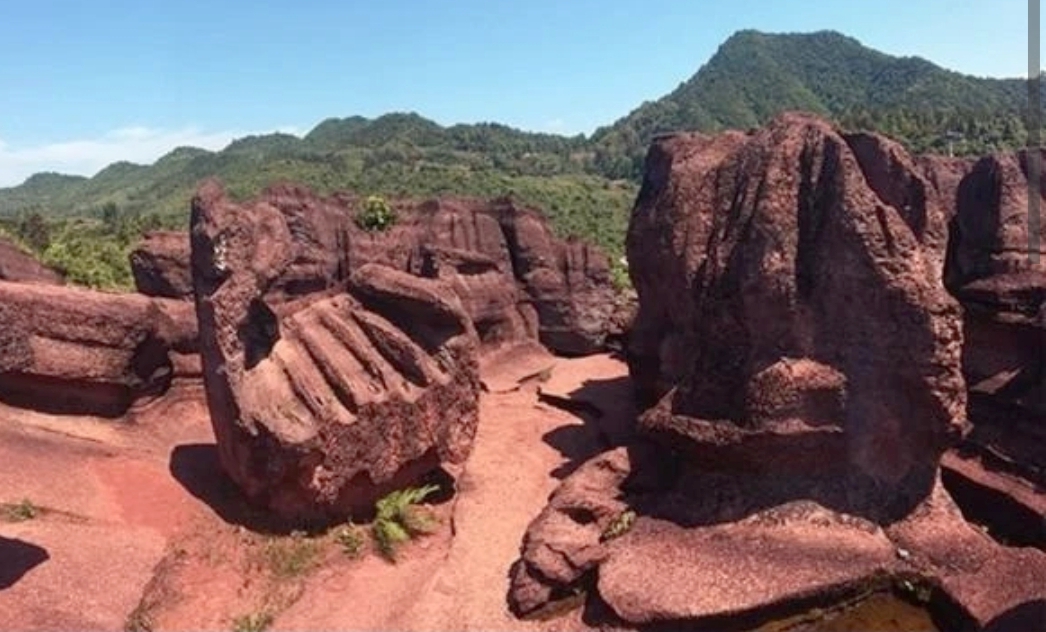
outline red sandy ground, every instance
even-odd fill
[[[330,537],[310,541],[309,564],[284,576],[276,576],[267,556],[274,547],[296,547],[292,538],[270,536],[251,530],[241,502],[216,467],[211,430],[199,392],[150,409],[135,426],[84,418],[54,417],[0,407],[0,502],[16,503],[26,498],[42,510],[36,518],[18,523],[0,519],[0,616],[4,629],[39,630],[69,629],[122,630],[128,622],[158,630],[232,630],[238,616],[269,611],[276,630],[583,630],[577,612],[551,622],[519,622],[506,609],[508,573],[529,522],[539,513],[559,479],[579,461],[603,450],[606,433],[575,414],[538,402],[537,387],[557,396],[583,400],[612,394],[614,403],[601,423],[617,424],[631,414],[625,365],[607,355],[575,360],[540,359],[536,364],[555,365],[546,383],[532,381],[512,390],[482,394],[480,425],[473,453],[459,478],[456,498],[436,508],[445,526],[439,533],[407,545],[395,566],[370,551],[358,560],[345,556]],[[492,383],[512,383],[502,375],[488,375]]]

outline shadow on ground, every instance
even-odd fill
[[[631,443],[635,438],[636,420],[637,416],[632,384],[627,375],[615,378],[600,380],[588,380],[579,388],[563,396],[545,392],[539,393],[539,401],[573,414],[582,421],[582,425],[561,426],[545,434],[542,439],[546,444],[560,452],[568,461],[551,472],[554,477],[561,480],[573,473],[581,464],[601,453]]]
[[[253,531],[267,533],[285,533],[291,530],[288,525],[281,524],[261,510],[253,507],[221,467],[216,444],[184,444],[175,447],[170,454],[169,470],[173,477],[193,496],[205,503],[226,523],[243,526]]]
[[[48,560],[50,557],[46,549],[23,540],[0,537],[0,591],[9,588],[16,584],[26,573]]]

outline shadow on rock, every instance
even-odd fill
[[[185,444],[174,447],[170,456],[169,469],[173,477],[192,495],[206,504],[226,523],[242,526],[259,533],[286,535],[297,530],[320,532],[331,526],[331,521],[324,519],[309,521],[283,519],[251,503],[222,468],[216,444]],[[438,490],[426,499],[430,504],[439,505],[451,501],[455,493],[455,478],[443,468],[438,468],[423,475],[416,486],[435,485]],[[354,515],[361,519],[371,519],[371,515],[365,512]]]
[[[9,588],[16,584],[26,573],[48,560],[50,557],[46,549],[23,540],[0,537],[0,591]]]

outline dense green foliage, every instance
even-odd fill
[[[97,211],[81,217],[47,219],[37,210],[0,220],[0,233],[39,258],[44,263],[62,273],[69,282],[98,289],[115,290],[130,290],[133,286],[128,256],[141,235],[150,230],[172,227],[156,214],[142,216],[136,213],[123,213],[114,205],[108,205]]]
[[[356,219],[357,224],[366,231],[377,232],[385,231],[392,227],[397,219],[394,211],[383,197],[371,195],[365,200],[363,207],[358,213]]]
[[[951,72],[922,59],[890,56],[862,46],[857,40],[829,31],[806,34],[773,35],[743,30],[727,40],[707,64],[665,98],[646,103],[611,126],[597,130],[593,137],[596,169],[610,177],[635,177],[639,172],[647,143],[657,133],[684,130],[712,131],[755,128],[784,110],[801,110],[833,118],[849,128],[882,132],[901,141],[916,153],[948,151],[948,132],[961,132],[964,139],[953,143],[955,154],[977,154],[1018,147],[1026,142],[1025,115],[1028,102],[1028,82],[1020,79],[982,79]]]
[[[125,255],[138,230],[148,225],[187,228],[190,197],[203,178],[220,177],[234,197],[244,199],[279,181],[299,182],[323,194],[341,190],[386,197],[456,195],[491,197],[507,195],[544,210],[561,236],[578,235],[603,246],[615,261],[623,252],[624,233],[648,144],[656,133],[680,130],[714,131],[758,126],[783,110],[804,110],[832,117],[846,128],[879,131],[901,140],[916,152],[976,154],[1020,146],[1026,139],[1027,81],[982,79],[950,72],[921,59],[894,57],[866,48],[857,41],[834,32],[776,35],[744,30],[729,38],[697,73],[664,98],[644,104],[614,124],[596,131],[591,138],[529,133],[492,123],[444,127],[413,113],[393,113],[372,120],[361,117],[325,120],[302,138],[280,133],[242,138],[217,153],[190,147],[177,148],[150,166],[116,162],[90,178],[47,173],[34,175],[20,186],[0,190],[0,224],[51,263],[63,267],[73,281],[100,287],[126,287],[131,281]]]
[[[462,125],[444,128],[415,114],[390,114],[374,120],[355,118],[326,120],[303,138],[280,133],[242,138],[217,153],[195,148],[177,148],[149,167],[115,162],[91,179],[45,174],[34,176],[18,188],[0,189],[0,217],[17,218],[39,212],[52,222],[51,233],[62,237],[66,218],[101,218],[101,209],[117,207],[121,216],[158,216],[163,226],[187,228],[189,201],[200,180],[213,176],[222,179],[233,198],[246,199],[279,182],[297,182],[324,194],[345,190],[386,197],[457,195],[492,197],[512,194],[519,202],[544,208],[561,236],[576,235],[592,239],[613,253],[621,253],[627,214],[638,187],[631,182],[614,182],[586,172],[585,139],[526,133],[496,124]],[[109,250],[127,248],[122,242],[103,246],[89,268],[108,268]],[[94,272],[74,276],[91,279],[94,285],[109,286]],[[81,242],[98,236],[93,229],[81,234]],[[59,258],[64,265],[70,265],[64,255]],[[85,227],[100,227],[95,221]],[[73,248],[80,257],[83,249]]]

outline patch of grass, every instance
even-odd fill
[[[266,544],[265,551],[265,561],[272,575],[279,579],[287,579],[297,577],[311,570],[317,564],[321,550],[321,543],[314,539],[308,538],[304,533],[296,532],[287,537],[270,539]]]
[[[40,514],[40,509],[30,500],[27,498],[17,503],[3,505],[4,515],[7,521],[12,522],[24,522],[35,518]]]
[[[351,522],[337,529],[334,535],[334,539],[340,546],[344,554],[349,557],[355,559],[361,556],[366,539],[366,535],[362,527]]]
[[[396,562],[396,551],[398,546],[410,540],[414,537],[431,534],[439,528],[439,522],[435,515],[428,508],[420,506],[423,501],[439,489],[437,485],[429,485],[419,488],[409,488],[392,492],[380,500],[376,506],[377,512],[372,528],[375,541],[379,552],[391,562]]]
[[[274,618],[272,614],[266,611],[262,611],[243,615],[234,619],[233,623],[232,632],[262,632],[271,626]]]
[[[636,518],[636,513],[630,509],[622,512],[611,521],[604,530],[601,536],[601,541],[608,541],[622,536],[628,532],[634,525]]]

